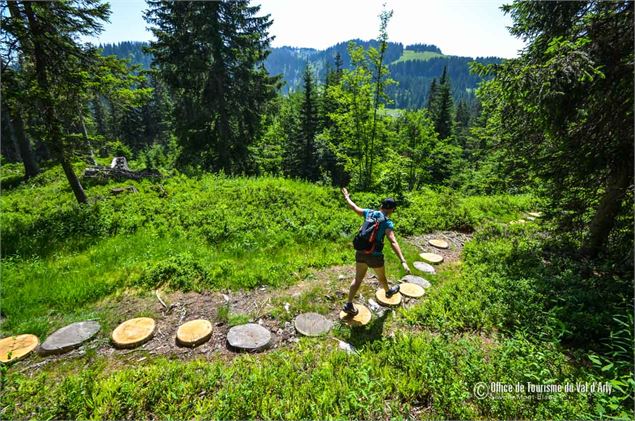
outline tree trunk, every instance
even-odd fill
[[[2,112],[3,134],[8,134],[11,139],[11,145],[5,142],[4,143],[0,142],[0,144],[2,147],[2,154],[7,158],[9,162],[18,162],[22,161],[16,137],[15,131],[7,110],[3,102],[2,107]]]
[[[40,170],[34,157],[30,142],[26,135],[23,120],[19,112],[16,110],[13,120],[17,142],[25,169],[25,179],[30,178],[40,173]]]
[[[89,151],[89,155],[87,161],[91,165],[97,165],[95,158],[94,150],[93,149],[89,138],[84,119],[81,108],[80,106],[79,113],[79,118],[83,137]]]
[[[590,225],[590,232],[584,245],[581,250],[584,255],[595,258],[605,245],[608,239],[610,233],[614,226],[616,217],[618,215],[621,203],[624,198],[630,182],[630,172],[627,165],[620,165],[612,170],[608,177],[606,190]]]
[[[45,38],[46,29],[42,27],[39,21],[36,17],[30,2],[26,1],[23,4],[28,23],[28,28],[33,40],[33,53],[38,84],[43,93],[42,103],[44,110],[43,114],[50,133],[50,139],[54,154],[58,159],[63,168],[70,185],[79,203],[87,203],[87,198],[79,180],[73,170],[70,162],[64,152],[64,148],[62,142],[62,133],[60,125],[55,116],[55,105],[49,90],[48,69],[49,65],[48,58],[43,47],[43,43],[39,41]],[[48,7],[47,3],[41,3],[38,7]]]
[[[72,167],[71,163],[68,159],[64,157],[60,157],[60,162],[67,178],[75,196],[78,202],[84,204],[88,203],[87,197],[79,180]]]

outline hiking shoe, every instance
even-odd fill
[[[387,290],[385,293],[385,295],[387,298],[391,298],[392,296],[400,291],[400,287],[399,285],[395,285]]]
[[[359,312],[353,305],[353,304],[349,302],[344,306],[343,310],[347,315],[355,317]]]

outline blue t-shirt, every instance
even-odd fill
[[[380,223],[377,235],[376,244],[376,249],[383,250],[383,242],[385,234],[386,229],[394,229],[394,224],[388,217],[384,215],[384,222]],[[370,209],[363,209],[363,217],[366,219],[370,211],[372,216],[377,218],[381,216],[382,212]],[[372,255],[380,256],[384,254],[380,251],[373,251]]]

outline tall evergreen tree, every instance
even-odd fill
[[[446,66],[443,71],[439,84],[438,90],[435,95],[437,97],[434,99],[435,105],[433,114],[435,121],[435,129],[436,129],[440,139],[447,139],[453,132],[453,102],[450,84]]]
[[[311,69],[307,63],[303,76],[304,83],[302,92],[296,95],[302,97],[296,106],[297,112],[292,114],[297,115],[297,119],[288,119],[287,124],[292,124],[295,120],[297,123],[297,128],[291,128],[287,134],[287,142],[285,154],[285,163],[287,171],[290,176],[312,181],[317,181],[319,174],[319,168],[317,160],[317,151],[315,139],[317,132],[319,120],[317,109],[318,101],[316,89]],[[291,99],[291,105],[294,105],[295,101]]]
[[[179,2],[151,0],[145,16],[156,38],[150,45],[149,51],[154,55],[154,63],[158,66],[160,75],[172,91],[175,110],[175,131],[184,153],[180,162],[198,164],[208,169],[236,173],[244,172],[248,167],[248,147],[259,134],[261,117],[266,105],[275,95],[278,79],[269,76],[262,63],[269,53],[269,45],[272,39],[268,34],[268,29],[271,24],[270,15],[257,16],[261,6],[251,6],[247,0],[204,2]]]
[[[47,142],[56,159],[60,162],[74,194],[79,203],[87,203],[87,198],[79,180],[71,165],[73,149],[76,147],[77,137],[67,131],[83,111],[82,99],[87,88],[85,80],[89,75],[92,65],[98,61],[95,49],[77,42],[78,37],[95,35],[102,30],[102,24],[109,16],[109,5],[98,0],[78,0],[61,2],[40,2],[14,1],[8,2],[11,24],[2,28],[8,28],[19,43],[20,52],[32,65],[32,83],[38,87],[31,91],[34,104],[41,112],[44,125],[39,135]]]
[[[495,110],[491,127],[508,156],[522,157],[525,167],[525,176],[537,175],[543,184],[544,199],[550,204],[548,215],[557,222],[562,232],[580,242],[583,253],[593,258],[613,243],[613,259],[619,251],[622,262],[632,262],[633,227],[632,196],[634,155],[633,72],[634,3],[629,1],[601,2],[531,2],[515,1],[503,9],[513,17],[512,34],[523,37],[528,43],[520,57],[504,61],[500,66],[488,68],[495,78],[488,82],[482,96],[486,108]],[[613,233],[622,241],[610,242]]]
[[[432,82],[431,82],[427,99],[426,103],[426,107],[429,111],[430,116],[434,116],[436,112],[435,101],[437,97],[437,82],[436,78],[433,78]]]
[[[319,119],[317,106],[318,102],[317,98],[317,94],[310,67],[307,64],[304,74],[304,95],[300,110],[301,120],[301,131],[303,140],[302,169],[303,178],[313,181],[316,181],[318,177],[318,164],[316,158],[316,152],[315,137],[317,133]]]

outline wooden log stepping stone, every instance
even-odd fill
[[[326,334],[332,327],[333,323],[321,314],[311,312],[309,313],[304,313],[297,316],[294,321],[295,329],[301,334],[306,336],[315,337]]]
[[[400,286],[400,293],[407,297],[414,298],[419,298],[423,296],[425,292],[424,288],[418,285],[411,283],[401,283]]]
[[[427,280],[421,277],[413,275],[405,275],[401,280],[402,283],[411,283],[417,285],[418,285],[425,289],[431,287],[431,283]]]
[[[213,329],[212,323],[210,321],[202,319],[198,319],[196,320],[192,320],[185,323],[178,328],[176,336],[176,340],[179,345],[189,347],[194,347],[207,341],[211,337]]]
[[[155,321],[151,318],[147,317],[140,317],[127,320],[119,325],[112,333],[111,337],[113,344],[116,348],[134,348],[141,345],[151,339],[154,333],[156,325]]]
[[[383,288],[379,288],[376,292],[376,296],[377,300],[381,305],[388,306],[396,306],[400,304],[402,300],[402,297],[400,293],[396,293],[390,297],[391,298],[386,297],[385,291]]]
[[[449,248],[449,244],[447,241],[440,239],[431,239],[427,242],[432,246],[441,249],[447,249]]]
[[[354,308],[358,310],[358,314],[353,317],[349,315],[343,311],[340,311],[339,316],[343,322],[353,326],[362,326],[366,325],[370,322],[371,318],[371,313],[369,309],[363,305],[359,304],[353,304]]]
[[[258,324],[253,323],[249,323],[232,327],[227,334],[227,341],[231,348],[241,351],[255,352],[263,350],[270,346],[272,340],[272,336],[269,330]]]
[[[424,260],[428,262],[433,264],[437,264],[443,262],[443,256],[433,253],[420,253],[420,257]]]
[[[60,329],[49,336],[39,348],[39,353],[43,355],[59,354],[64,353],[78,347],[83,343],[91,339],[97,334],[101,327],[97,321],[84,321],[71,324]]]
[[[25,357],[33,351],[39,344],[39,340],[37,336],[30,334],[22,334],[20,335],[7,337],[0,340],[0,362],[4,363],[15,362]]]
[[[435,274],[436,272],[435,268],[429,264],[424,262],[415,261],[413,264],[414,268],[418,270],[425,273]]]
[[[528,212],[528,215],[535,218],[540,218],[542,215],[542,213],[540,212]]]

